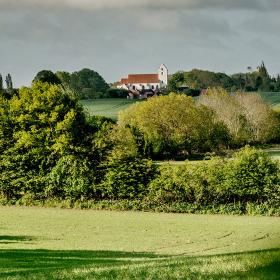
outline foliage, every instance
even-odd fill
[[[93,126],[94,121],[89,122],[77,100],[70,95],[59,86],[39,82],[33,84],[32,88],[24,88],[20,89],[19,96],[15,96],[10,100],[5,100],[1,105],[1,109],[0,160],[0,168],[1,172],[0,179],[0,192],[3,197],[19,197],[28,193],[33,193],[39,195],[45,195],[46,177],[58,163],[61,157],[73,155],[89,159],[91,166],[91,172],[95,171],[97,163],[100,161],[101,151],[94,143],[93,139],[95,135],[99,130],[99,125]]]
[[[57,85],[61,84],[61,81],[52,71],[48,70],[42,70],[37,73],[32,82],[33,83],[39,82],[39,81],[43,83],[47,83]]]
[[[192,98],[185,95],[172,94],[168,95],[150,99],[146,102],[137,103],[120,113],[119,120],[119,127],[129,127],[137,139],[142,139],[143,154],[147,157],[159,158],[160,157],[164,158],[190,155],[194,151],[205,151],[217,148],[219,145],[223,145],[226,141],[227,129],[218,121],[214,121],[214,115],[212,111],[204,106],[196,105]]]
[[[80,159],[72,155],[67,155],[69,156],[64,156],[59,159],[56,165],[46,177],[45,181],[46,183],[45,196],[49,198],[58,197],[64,199],[76,200],[81,199],[90,199],[92,195],[91,191],[91,187],[94,181],[93,174],[88,158]]]
[[[109,162],[106,165],[106,173],[100,187],[103,198],[116,199],[140,199],[147,194],[147,186],[154,177],[156,173],[156,168],[152,161],[147,160],[143,159],[126,157],[121,157],[118,155],[111,155]]]
[[[80,99],[92,99],[97,98],[106,97],[106,93],[109,88],[108,84],[104,80],[100,75],[100,74],[95,71],[86,68],[79,71],[71,73],[65,72],[57,72],[56,75],[61,79],[62,83],[65,87],[70,88],[76,95]]]
[[[128,94],[128,90],[123,89],[111,88],[107,90],[106,94],[106,98],[127,98]]]
[[[242,145],[246,143],[263,143],[268,142],[275,137],[276,137],[277,127],[279,123],[273,110],[263,100],[258,94],[239,93],[234,95],[230,94],[221,88],[213,88],[215,89],[210,89],[204,94],[200,96],[199,103],[202,104],[215,111],[217,120],[218,120],[224,123],[231,135],[233,145]]]
[[[198,69],[194,69],[190,71],[183,72],[183,71],[178,72],[172,75],[169,80],[169,90],[176,92],[180,91],[180,87],[185,87],[190,89],[197,90],[205,89],[213,87],[221,87],[227,90],[232,92],[241,91],[251,92],[256,91],[266,91],[264,92],[274,91],[275,92],[280,91],[280,76],[274,77],[270,76],[263,61],[257,68],[257,70],[244,73],[236,73],[232,75],[228,75],[224,73],[219,73],[203,70]],[[247,70],[251,70],[250,66]]]
[[[280,167],[278,162],[272,160],[263,152],[253,148],[246,147],[235,154],[233,160],[227,161],[217,158],[212,158],[211,160],[193,164],[186,162],[186,165],[173,167],[167,166],[161,167],[159,175],[150,183],[148,200],[160,205],[168,203],[181,202],[189,203],[201,206],[209,205],[214,206],[229,203],[238,203],[245,208],[246,203],[267,203],[272,206],[279,206],[280,192],[279,183],[280,185]]]
[[[225,174],[225,182],[224,186],[229,192],[231,201],[250,202],[263,202],[267,201],[279,203],[280,199],[280,174],[279,163],[270,159],[268,155],[264,152],[253,148],[245,147],[234,155],[236,159],[228,162]]]

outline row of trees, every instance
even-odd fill
[[[141,155],[145,157],[150,157],[154,159],[179,158],[184,158],[188,157],[194,153],[203,153],[229,147],[239,147],[246,144],[265,143],[278,140],[279,134],[279,120],[277,114],[262,99],[258,94],[239,93],[235,95],[231,95],[223,89],[219,88],[210,90],[199,98],[197,102],[185,95],[173,93],[167,96],[163,96],[149,100],[143,103],[136,103],[120,114],[118,125],[116,129],[117,138],[121,139],[120,144],[122,149],[129,149],[133,155],[136,151]]]
[[[34,79],[33,78],[33,83],[40,81],[41,82],[47,82],[51,84],[61,84],[65,88],[70,90],[80,99],[93,99],[97,98],[106,97],[106,94],[109,88],[109,86],[105,81],[101,75],[95,71],[90,69],[84,68],[85,69],[71,73],[64,71],[59,71],[55,73],[51,71],[47,70],[43,70],[37,73]]]
[[[253,95],[253,99],[247,99],[247,95],[232,96],[221,90],[214,90],[197,102],[185,95],[175,94],[153,98],[136,104],[122,113],[117,124],[109,119],[86,115],[78,99],[72,92],[60,85],[40,82],[34,82],[31,88],[21,88],[18,93],[10,98],[0,96],[0,198],[7,201],[36,200],[44,201],[54,199],[77,201],[134,199],[138,201],[158,204],[169,203],[168,196],[175,196],[174,201],[207,205],[231,202],[236,199],[241,202],[257,202],[259,192],[266,191],[262,197],[262,203],[271,202],[279,198],[278,184],[280,176],[279,166],[268,160],[262,155],[249,154],[249,159],[239,165],[224,164],[223,169],[206,166],[186,167],[176,178],[165,170],[161,169],[148,158],[159,158],[166,159],[176,156],[186,158],[196,152],[214,151],[230,145],[241,145],[250,141],[255,143],[269,141],[273,138],[271,131],[279,126],[274,114],[257,96]],[[256,172],[253,176],[257,178],[252,184],[250,174],[244,172],[254,166],[256,162]],[[225,111],[219,112],[222,106],[234,107],[228,116]],[[248,184],[251,192],[258,192],[252,196],[246,188]],[[238,183],[245,180],[241,190]],[[221,184],[216,185],[218,178],[222,178]],[[227,170],[236,171],[227,176]],[[173,183],[174,189],[168,189]],[[269,192],[272,184],[273,191]]]
[[[239,73],[231,75],[228,75],[224,73],[218,73],[202,70],[195,69],[191,71],[187,72],[178,72],[173,75],[170,79],[169,83],[169,87],[170,91],[181,91],[185,88],[195,90],[199,90],[214,87],[221,87],[231,92],[242,91],[253,92],[251,91],[274,92],[280,92],[280,75],[274,77],[270,76],[263,61],[256,71],[252,71],[245,73]]]

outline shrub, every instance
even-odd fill
[[[56,165],[46,177],[46,186],[45,193],[46,197],[51,198],[55,197],[58,198],[75,200],[80,199],[89,199],[92,195],[91,190],[91,186],[93,182],[93,173],[90,167],[89,162],[85,159],[82,160],[71,155],[60,158]]]
[[[214,204],[223,201],[223,195],[222,187],[224,179],[224,171],[225,161],[219,158],[214,158],[210,160],[195,164],[187,162],[181,166],[164,166],[160,168],[160,174],[150,183],[148,196],[151,201],[159,203],[184,202],[199,204],[199,205]]]
[[[280,182],[279,171],[279,163],[273,160],[263,151],[253,148],[245,147],[234,155],[235,159],[229,162],[227,167],[225,187],[230,192],[231,200],[236,200],[244,202],[261,202],[271,200],[275,200],[279,197],[280,191],[279,186]]]
[[[149,184],[149,192],[147,196],[147,200],[158,204],[174,203],[181,202],[195,204],[201,206],[211,205],[212,206],[226,204],[234,204],[239,203],[244,208],[246,203],[267,203],[272,206],[279,207],[280,193],[280,172],[278,162],[271,160],[268,155],[261,151],[253,148],[246,147],[239,152],[235,154],[235,159],[227,161],[216,157],[209,160],[194,164],[186,163],[181,166],[164,166],[160,168],[160,172],[153,181]]]
[[[156,170],[155,165],[149,160],[127,157],[129,158],[115,159],[110,160],[106,168],[106,173],[102,183],[100,187],[103,198],[117,199],[136,198],[141,198],[147,193],[148,189],[147,187],[149,183],[154,177]]]

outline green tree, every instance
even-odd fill
[[[4,91],[3,90],[3,79],[1,73],[0,75],[0,92]]]
[[[48,70],[43,70],[38,72],[32,82],[33,83],[35,83],[39,81],[44,83],[46,82],[50,84],[61,84],[61,81],[52,71]]]
[[[258,72],[260,80],[260,84],[258,88],[259,90],[264,91],[270,91],[271,89],[271,78],[263,61],[262,62],[260,66],[258,66]]]
[[[8,91],[12,91],[13,89],[13,84],[11,74],[7,74],[5,81],[6,81],[6,87]]]
[[[138,139],[142,143],[144,156],[170,158],[180,156],[184,157],[191,154],[195,151],[203,151],[215,148],[220,144],[223,144],[221,138],[219,143],[212,140],[216,137],[213,137],[219,129],[224,132],[217,135],[228,134],[223,125],[218,121],[214,122],[214,115],[212,111],[204,106],[196,105],[192,98],[182,94],[176,94],[174,93],[167,96],[163,96],[156,98],[150,99],[146,102],[137,103],[122,112],[119,117],[119,128],[129,127],[136,140]],[[143,134],[143,138],[139,137]]]
[[[76,168],[82,168],[86,165],[91,172],[86,175],[90,181],[100,161],[100,150],[101,144],[93,140],[97,132],[100,137],[100,126],[92,121],[88,121],[82,107],[75,98],[64,90],[58,85],[52,85],[48,83],[37,82],[30,88],[21,88],[18,96],[13,96],[11,100],[7,100],[1,104],[0,143],[0,195],[7,197],[13,197],[17,198],[30,193],[30,194],[43,197],[49,194],[46,190],[46,185],[48,185],[48,175],[58,163],[55,174],[63,174],[60,176],[67,176],[61,170],[61,164],[68,164],[69,160],[61,161],[60,159],[69,156],[76,159],[77,164],[75,168],[71,169],[67,168],[68,175],[71,170],[78,173],[80,177],[85,173],[84,171],[78,172]],[[76,188],[82,190],[83,185]],[[60,185],[65,190],[67,186]],[[57,191],[56,195],[60,195],[60,191]],[[61,180],[66,184],[70,182]],[[77,179],[77,183],[82,181]]]

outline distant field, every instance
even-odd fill
[[[280,92],[264,92],[259,94],[264,98],[265,102],[266,101],[271,104],[273,108],[278,109],[280,109]]]
[[[136,102],[140,102],[137,100],[132,100],[117,98],[109,98],[107,99],[98,99],[86,100],[82,100],[81,103],[83,105],[90,115],[94,115],[103,116],[114,119],[116,120],[118,115],[119,111],[125,109]]]
[[[0,207],[0,279],[135,279],[279,279],[280,271],[280,218],[274,217],[256,217],[212,215],[197,215],[131,212],[119,212],[84,210],[56,209],[49,209],[30,207]]]

